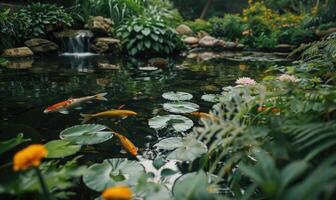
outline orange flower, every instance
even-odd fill
[[[31,167],[37,167],[40,165],[42,158],[43,158],[47,155],[48,151],[47,150],[43,145],[39,144],[33,144],[23,149],[15,154],[13,161],[13,167],[14,171],[25,170]]]
[[[126,186],[115,186],[113,187],[107,188],[102,194],[103,199],[106,200],[131,200],[132,196],[132,191]]]

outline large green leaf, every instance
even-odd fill
[[[170,91],[172,92],[167,92],[163,94],[162,93],[162,97],[168,100],[175,101],[183,101],[192,99],[194,97],[190,94],[185,92],[176,92]]]
[[[160,141],[156,144],[154,146],[160,149],[171,151],[172,149],[173,151],[168,154],[167,159],[170,159],[182,161],[192,161],[204,154],[207,153],[207,147],[201,142],[197,140],[193,137],[192,136],[188,136],[183,138],[179,137],[173,137],[164,139]]]
[[[24,139],[24,135],[22,133],[18,134],[15,138],[10,139],[6,141],[0,142],[0,154],[4,153],[4,152],[8,151],[13,148],[20,144],[31,140],[29,139]]]
[[[189,102],[171,102],[169,103],[164,103],[163,106],[164,109],[169,112],[176,113],[189,113],[194,112],[198,110],[199,110],[199,106],[197,104]]]
[[[72,155],[76,153],[81,149],[81,145],[73,144],[71,142],[64,140],[53,140],[44,145],[47,148],[48,152],[47,158],[61,158]]]
[[[134,186],[139,177],[144,173],[144,169],[142,165],[135,161],[130,161],[126,159],[117,158],[115,159],[105,159],[102,163],[94,164],[88,168],[84,176],[83,175],[83,180],[86,185],[93,190],[98,191],[103,191],[105,188],[119,184]]]
[[[169,126],[173,127],[176,131],[181,132],[187,131],[189,129],[193,126],[193,121],[186,117],[179,115],[165,115],[163,116],[158,116],[154,117],[149,120],[149,126],[152,128],[157,129],[161,129],[165,128]]]
[[[113,132],[111,131],[102,131],[108,128],[107,127],[103,125],[95,124],[84,124],[82,125],[78,125],[68,128],[64,130],[60,133],[60,138],[77,144],[83,145],[87,145],[98,144],[104,142],[108,140],[113,137]]]

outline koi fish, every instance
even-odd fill
[[[212,119],[219,120],[218,117],[215,116],[211,114],[203,112],[191,112],[193,113],[189,113],[192,115],[199,118],[208,119]]]
[[[94,99],[99,100],[107,101],[107,100],[104,96],[108,94],[106,93],[101,93],[92,96],[88,96],[79,98],[69,98],[69,99],[58,103],[51,106],[47,108],[43,111],[45,114],[57,112],[59,112],[63,114],[69,114],[69,113],[68,109],[72,108],[77,107],[82,103],[87,102]]]
[[[90,120],[94,118],[101,117],[118,117],[125,118],[129,116],[133,116],[137,115],[137,113],[133,111],[129,110],[109,110],[107,111],[101,112],[94,114],[81,114],[79,115],[83,117],[83,119],[82,123],[85,123]]]
[[[113,133],[117,136],[121,143],[124,149],[132,155],[135,156],[138,154],[138,149],[129,139],[122,135],[116,132]]]

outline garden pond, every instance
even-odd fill
[[[202,100],[202,95],[209,94],[220,94],[223,87],[235,85],[235,80],[240,77],[251,77],[258,81],[264,76],[263,72],[266,66],[278,64],[272,61],[244,61],[230,60],[219,57],[208,61],[198,62],[192,59],[178,58],[168,59],[169,63],[165,68],[150,71],[145,66],[149,64],[145,61],[130,58],[119,59],[98,55],[89,55],[83,56],[53,56],[36,58],[32,60],[11,60],[7,68],[0,69],[0,92],[1,98],[0,102],[1,108],[0,139],[4,140],[12,138],[22,132],[26,138],[31,138],[33,143],[46,143],[51,140],[59,139],[59,135],[62,130],[75,125],[81,124],[80,113],[96,113],[112,109],[121,108],[134,111],[139,114],[125,119],[109,117],[96,119],[89,122],[106,125],[113,130],[122,134],[132,141],[139,148],[138,158],[153,160],[159,152],[153,145],[160,140],[177,134],[169,130],[155,130],[149,126],[149,119],[159,115],[171,114],[163,109],[163,104],[169,101],[161,97],[163,93],[174,91],[188,92],[194,96],[189,101],[199,105],[199,111],[208,113],[213,104]],[[125,152],[115,137],[103,143],[82,148],[84,158],[92,163],[100,162],[104,159],[111,158],[135,158]],[[69,114],[54,113],[44,114],[43,110],[49,106],[72,97],[76,98],[96,94],[106,92],[108,101],[101,101],[95,100],[89,103],[83,103],[80,109],[71,109]],[[107,63],[119,69],[102,69],[99,63]],[[189,114],[181,114],[193,120],[194,124],[198,125],[198,118]]]

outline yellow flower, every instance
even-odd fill
[[[131,200],[132,196],[132,191],[126,186],[115,186],[113,187],[107,188],[102,194],[103,199],[106,200]]]
[[[25,170],[31,167],[37,167],[40,165],[42,158],[43,158],[47,155],[48,151],[47,150],[43,145],[39,144],[33,144],[23,149],[15,154],[13,161],[13,168],[15,171],[24,170]]]

